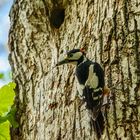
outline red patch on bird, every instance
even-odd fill
[[[106,86],[104,86],[103,93],[104,96],[109,96],[110,92],[110,89]]]
[[[86,51],[85,48],[80,48],[80,53],[81,51],[84,55]]]

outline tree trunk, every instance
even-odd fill
[[[54,67],[60,57],[60,54],[64,53],[67,49],[79,48],[83,46],[87,48],[87,57],[98,62],[104,67],[105,73],[106,85],[111,88],[110,101],[109,99],[110,104],[106,111],[106,127],[101,139],[106,140],[140,140],[140,54],[140,2],[136,0],[129,1],[125,0],[74,0],[70,1],[62,0],[37,0],[33,1],[29,0],[15,0],[10,12],[11,26],[9,34],[9,47],[10,51],[9,60],[12,68],[13,78],[17,85],[16,88],[16,93],[15,104],[17,108],[17,112],[16,116],[19,123],[19,128],[15,129],[11,128],[11,138],[15,140],[91,140],[96,139],[85,104],[77,95],[76,83],[74,73],[75,70],[73,66],[66,65],[59,67]]]

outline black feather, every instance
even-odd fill
[[[93,89],[88,87],[87,85],[83,90],[83,95],[85,98],[85,102],[87,103],[86,107],[87,105],[87,109],[93,110],[94,106],[96,109],[97,107],[100,108],[102,103],[102,99],[100,98],[96,100],[93,100],[93,96],[96,97],[100,96],[101,94],[102,96],[102,91],[97,91],[99,92],[94,93]]]
[[[89,75],[89,68],[92,64],[93,66],[93,70],[96,74],[98,78],[99,83],[96,89],[99,88],[103,88],[105,84],[104,77],[104,72],[100,65],[98,63],[94,62],[91,61],[87,59],[88,60],[82,63],[78,66],[77,65],[76,71],[76,75],[78,80],[80,84],[84,85],[86,86],[85,87],[83,90],[83,96],[85,97],[84,99],[86,103],[86,106],[90,113],[93,124],[94,130],[96,133],[99,140],[101,136],[103,133],[105,121],[104,123],[104,117],[101,111],[101,108],[103,100],[103,94],[102,90],[101,90],[94,92],[95,89],[91,88],[93,86],[90,87],[86,85],[85,85]]]
[[[94,130],[96,133],[98,139],[100,139],[102,134],[103,134],[104,128],[105,128],[105,124],[104,117],[101,111],[100,111],[95,121],[93,120],[92,119]]]
[[[80,49],[74,49],[67,52],[68,55],[72,53],[80,52]]]
[[[88,77],[89,71],[89,69],[90,65],[94,65],[94,71],[98,77],[99,79],[99,84],[97,88],[100,87],[102,87],[103,88],[105,84],[104,77],[104,72],[100,65],[96,62],[93,62],[87,59],[87,61],[83,62],[83,63],[76,67],[76,75],[79,82],[79,83],[84,85],[86,82]]]

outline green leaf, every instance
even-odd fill
[[[13,125],[14,128],[18,127],[18,124],[15,119],[16,108],[12,107],[11,109],[11,107],[13,103],[15,94],[14,89],[16,85],[15,83],[11,82],[10,83],[6,85],[1,88],[0,89],[0,116],[1,114],[0,119],[0,140],[10,140],[10,135],[9,130],[10,122],[12,126]]]
[[[7,121],[7,116],[0,116],[0,124],[6,121]]]
[[[11,82],[10,83],[6,85],[1,88],[0,89],[0,115],[5,114],[3,113],[8,112],[8,110],[11,106],[13,104],[13,100],[15,95],[14,89],[16,85],[15,83]]]
[[[10,126],[8,121],[5,122],[1,124],[0,125],[0,140],[10,140],[10,133],[9,126]]]
[[[10,111],[7,115],[7,118],[11,124],[14,128],[17,128],[19,125],[15,119],[15,115],[16,111],[17,111],[15,107],[12,107]]]
[[[4,78],[4,74],[2,73],[0,73],[0,79],[3,79]]]
[[[16,108],[14,107],[12,107],[10,111],[4,116],[0,116],[0,124],[8,120],[13,127],[16,128],[19,126],[19,125],[15,119]]]

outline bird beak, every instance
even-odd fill
[[[69,61],[67,58],[67,57],[63,59],[56,64],[56,66],[59,66],[70,62]]]

